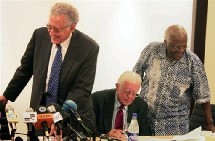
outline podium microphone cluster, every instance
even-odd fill
[[[72,116],[65,111],[61,106],[55,103],[53,103],[47,108],[48,110],[48,111],[53,113],[53,120],[55,124],[55,127],[57,127],[56,132],[56,133],[60,132],[57,130],[61,130],[64,127],[69,127],[69,128],[72,132],[70,136],[66,136],[62,139],[65,141],[67,141],[71,139],[71,140],[75,140],[75,137],[77,136],[81,141],[86,141],[87,139],[87,137],[81,132],[76,129],[78,128],[74,128],[71,124],[71,120],[70,119],[75,117],[73,116]],[[72,134],[73,132],[74,134]],[[75,136],[73,135],[77,135]]]

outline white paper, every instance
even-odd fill
[[[180,135],[176,136],[171,140],[176,141],[186,141],[184,140],[189,141],[189,140],[196,141],[205,141],[205,139],[202,135],[201,137],[201,130],[202,130],[201,126],[188,133],[184,135]]]
[[[137,139],[140,141],[173,141],[170,139],[161,139],[151,136],[149,137],[145,136],[141,136]]]

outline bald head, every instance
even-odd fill
[[[166,46],[167,54],[166,52],[167,59],[168,57],[170,61],[176,61],[180,60],[183,56],[186,50],[187,46],[187,42],[188,38],[187,37],[187,33],[184,27],[183,27],[179,25],[171,25],[166,29],[164,43]]]
[[[187,42],[187,33],[184,27],[183,27],[179,25],[173,25],[169,26],[166,30],[164,40],[169,43],[173,43],[177,42],[184,41],[186,40]]]

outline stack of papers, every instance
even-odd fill
[[[205,141],[205,137],[201,136],[201,130],[202,130],[201,126],[197,128],[187,134],[183,135],[176,136],[171,140],[174,141]]]
[[[175,136],[171,139],[161,139],[154,137],[150,136],[152,137],[143,137],[145,138],[139,137],[139,140],[150,141],[205,141],[205,137],[201,136],[201,132],[202,128],[200,127],[197,128],[190,132],[188,134]]]

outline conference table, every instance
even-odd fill
[[[215,135],[211,133],[213,132],[209,131],[201,131],[200,136],[200,138],[198,139],[186,139],[182,140],[182,138],[179,140],[175,139],[177,140],[174,140],[174,136],[140,136],[138,137],[138,141],[215,141]],[[118,140],[119,141],[127,141],[127,139],[116,139],[116,141]],[[108,141],[107,140],[107,139],[102,139],[101,141]],[[98,137],[97,141],[100,141],[100,140]],[[196,136],[198,136],[197,134]]]
[[[140,136],[138,137],[138,141],[215,141],[215,136],[211,136],[208,131],[203,132],[205,131],[203,131],[202,134],[201,132],[202,138],[198,140],[173,140],[173,136]],[[97,137],[96,140],[97,141],[110,141],[106,139],[99,140],[101,139]],[[127,139],[117,139],[115,140],[111,140],[114,141],[127,141]],[[40,139],[40,141],[47,141],[47,140],[43,140],[42,136]],[[50,141],[55,141],[52,139],[48,140]],[[93,141],[92,138],[91,141]]]
[[[200,139],[196,139],[190,140],[192,139],[180,140],[173,140],[174,136],[140,136],[138,137],[138,141],[215,141],[215,134],[211,134],[213,133],[210,131],[201,131],[200,136],[201,134],[201,138]],[[106,139],[101,139],[98,137],[97,136],[96,141],[109,141]],[[111,141],[127,141],[127,139],[114,139]],[[46,138],[40,137],[39,136],[39,140],[42,141],[48,141]],[[23,138],[24,141],[28,140],[27,139],[27,137],[23,135],[18,135]],[[53,141],[54,141],[54,140],[53,136],[49,141]],[[3,141],[7,141],[5,140],[0,140]],[[198,136],[197,134],[194,136]],[[91,140],[92,141],[93,141],[92,137]]]
[[[173,140],[174,136],[144,136],[146,137],[142,136],[140,138],[139,136],[139,141],[183,141],[183,140],[177,140]],[[196,139],[192,140],[190,139],[184,140],[184,141],[215,141],[215,135],[212,134],[211,131],[201,131],[201,137],[200,139]]]
[[[173,136],[140,136],[138,137],[138,141],[215,141],[215,136],[212,136],[209,131],[202,131],[201,134],[202,137],[204,137],[198,140],[173,140]],[[115,139],[112,141],[127,141],[127,139]],[[39,140],[42,141],[47,141],[49,140],[42,138],[44,137],[39,137]],[[99,140],[101,139],[97,137],[96,140],[97,141],[109,141],[106,139]],[[23,140],[26,141],[27,139],[26,137],[22,136]],[[52,139],[51,137],[49,141],[54,141],[53,137]],[[8,140],[0,140],[3,141],[10,141]],[[91,141],[93,141],[92,138]]]

